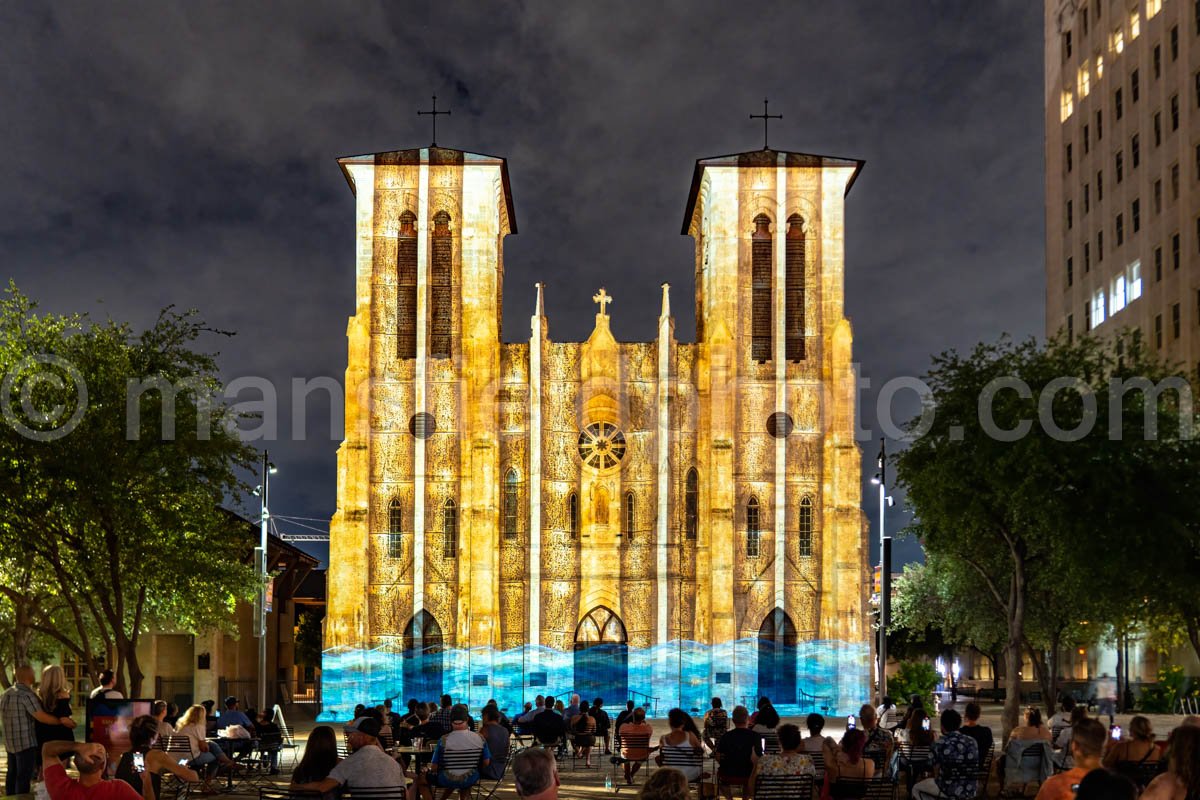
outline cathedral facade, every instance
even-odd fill
[[[357,702],[435,698],[446,691],[476,707],[493,697],[512,712],[536,694],[602,696],[611,707],[631,698],[661,714],[671,706],[702,710],[715,694],[731,705],[768,695],[785,711],[847,712],[869,696],[866,526],[860,506],[861,453],[856,442],[850,325],[843,312],[844,200],[862,162],[771,150],[699,160],[696,166],[681,231],[695,240],[695,342],[676,340],[669,285],[663,283],[657,338],[649,342],[616,342],[609,326],[623,299],[595,286],[596,325],[585,342],[557,342],[551,337],[552,288],[528,287],[531,311],[528,341],[501,341],[504,238],[517,229],[504,159],[432,147],[345,158],[339,161],[356,199],[356,309],[348,324],[345,439],[338,452],[338,506],[331,523],[323,684],[324,718],[343,719]]]

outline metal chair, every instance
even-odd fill
[[[292,789],[285,787],[260,787],[258,795],[260,800],[320,800],[322,796],[321,793],[309,790],[302,790]]]
[[[614,789],[617,793],[625,784],[623,775],[618,773],[618,767],[623,767],[627,764],[641,764],[646,766],[647,770],[652,749],[650,745],[651,734],[623,735],[618,734],[614,739],[614,751],[610,759],[614,769]],[[624,749],[645,752],[644,757],[633,758],[621,754]]]
[[[789,776],[771,775],[761,775],[756,778],[753,793],[754,800],[808,800],[813,797],[814,785],[814,779],[812,775],[793,775]]]
[[[343,792],[342,798],[353,798],[353,800],[406,800],[406,786],[375,788],[350,788]]]
[[[1134,782],[1140,791],[1144,790],[1154,778],[1165,771],[1167,764],[1166,760],[1120,761],[1116,763],[1114,768],[1116,772],[1127,777]]]
[[[297,762],[298,749],[294,737],[294,732],[291,726],[287,725],[279,725],[282,739],[280,760],[281,768],[283,765],[283,754],[288,753],[291,757],[291,765],[294,766]]]
[[[481,778],[472,789],[472,800],[490,800],[506,780],[512,761],[516,754],[526,748],[515,748],[511,746],[512,741],[510,738],[510,748],[507,756],[503,761],[499,777],[494,780]],[[485,786],[485,780],[491,784]]]
[[[890,800],[894,797],[896,784],[889,780],[881,778],[873,778],[868,780],[859,778],[841,778],[830,785],[830,795],[837,800]]]
[[[703,748],[693,750],[688,748],[660,746],[659,751],[662,767],[670,767],[678,769],[686,774],[692,770],[698,776],[688,782],[698,788],[704,779],[704,753]]]
[[[762,741],[762,746],[764,754],[781,753],[782,749],[780,745],[777,731],[773,730],[760,733]]]

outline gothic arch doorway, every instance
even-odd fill
[[[759,697],[768,696],[774,705],[788,705],[796,703],[797,693],[797,632],[792,620],[782,609],[776,608],[764,619],[758,634],[758,681]]]
[[[404,638],[402,695],[406,699],[411,698],[424,699],[441,696],[443,689],[443,656],[444,644],[442,631],[435,617],[423,609],[412,617],[405,629]]]
[[[620,618],[610,609],[604,606],[597,606],[587,613],[577,625],[574,642],[574,689],[584,699],[604,698],[606,703],[612,705],[623,704],[628,697],[628,650],[626,629]]]

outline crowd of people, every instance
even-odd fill
[[[290,788],[331,800],[345,789],[392,789],[410,799],[465,797],[482,781],[511,781],[519,797],[543,800],[559,797],[559,763],[569,757],[587,769],[599,767],[602,752],[627,785],[634,785],[640,770],[652,760],[658,765],[641,783],[637,796],[649,800],[683,800],[699,782],[712,781],[723,797],[751,797],[768,782],[808,780],[821,800],[845,800],[862,796],[864,782],[880,779],[901,784],[914,800],[972,800],[988,779],[995,743],[976,703],[967,703],[963,712],[948,707],[933,719],[918,698],[901,715],[888,697],[878,706],[866,704],[848,718],[840,739],[825,735],[826,717],[809,713],[801,727],[784,722],[768,698],[761,698],[753,712],[741,704],[728,711],[717,697],[699,721],[678,707],[666,714],[667,732],[656,737],[643,708],[631,701],[612,719],[601,699],[538,697],[510,719],[492,700],[479,710],[479,720],[448,694],[431,703],[410,700],[405,713],[394,712],[390,703],[357,707],[341,738],[331,725],[315,727],[291,776]],[[280,734],[269,713],[242,712],[236,697],[227,698],[218,719],[210,701],[178,713],[162,700],[155,703],[152,714],[132,720],[128,748],[111,765],[104,746],[76,742],[69,694],[60,668],[49,667],[34,691],[32,669],[18,668],[14,685],[0,696],[0,709],[8,754],[7,794],[23,793],[39,770],[52,800],[157,800],[165,775],[214,793],[213,775],[236,772],[251,758],[259,758],[265,772],[278,774],[278,748],[261,746]],[[1127,729],[1106,725],[1067,698],[1048,722],[1033,708],[1001,743],[996,774],[1002,785],[1021,776],[1018,767],[1036,762],[1026,751],[1044,753],[1049,765],[1037,777],[1037,800],[1151,800],[1196,800],[1200,795],[1200,719],[1189,717],[1161,741],[1145,716],[1132,717]],[[187,744],[184,758],[163,749],[166,736]],[[116,699],[107,675],[94,696]],[[69,778],[64,768],[72,757],[80,777]]]

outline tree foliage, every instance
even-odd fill
[[[236,600],[251,593],[255,578],[246,558],[253,546],[246,527],[221,508],[225,500],[242,490],[237,471],[252,464],[253,451],[239,440],[234,412],[213,400],[219,389],[215,357],[194,349],[198,339],[210,331],[194,312],[180,313],[166,308],[150,328],[137,333],[128,324],[37,314],[33,303],[11,286],[0,306],[0,402],[4,403],[5,423],[0,429],[0,456],[9,467],[0,478],[0,546],[8,559],[24,560],[44,587],[33,594],[44,605],[33,616],[31,626],[94,668],[111,653],[132,694],[140,693],[142,676],[136,650],[140,635],[154,625],[193,631],[229,623]]]
[[[1152,593],[1193,623],[1200,636],[1200,601],[1172,589],[1177,581],[1159,585],[1159,575],[1170,558],[1194,575],[1200,519],[1197,439],[1188,435],[1195,420],[1189,402],[1181,405],[1179,392],[1110,391],[1110,382],[1144,378],[1154,385],[1168,378],[1187,388],[1181,376],[1148,353],[1135,333],[1110,344],[1091,339],[983,343],[966,355],[951,351],[936,357],[926,380],[933,393],[925,420],[913,420],[910,433],[927,426],[896,459],[898,477],[915,514],[908,532],[918,537],[929,555],[956,581],[966,580],[1004,624],[1005,675],[1011,680],[1019,674],[1022,651],[1030,653],[1045,693],[1053,700],[1059,648],[1092,635],[1098,624],[1117,620],[1134,603]],[[1004,731],[1016,725],[1019,697],[1014,684],[1006,694]]]

